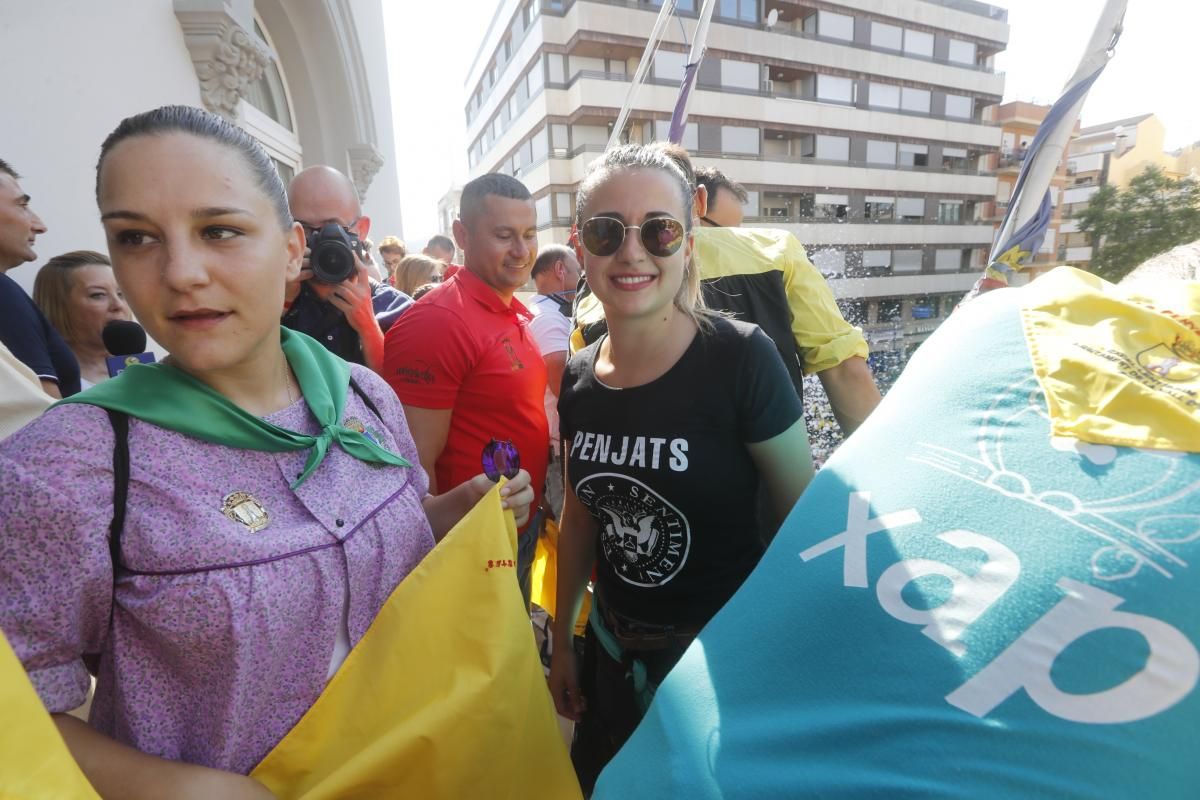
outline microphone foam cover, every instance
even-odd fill
[[[137,322],[125,320],[113,320],[106,324],[102,332],[102,337],[106,350],[114,356],[121,356],[138,354],[146,351],[147,337],[143,328]]]

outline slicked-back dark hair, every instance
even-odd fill
[[[15,180],[19,180],[22,178],[9,163],[2,159],[0,159],[0,172],[9,175]]]
[[[495,196],[507,199],[524,200],[532,200],[532,195],[524,184],[512,176],[499,173],[488,173],[469,182],[464,186],[461,196],[459,218],[466,223],[480,211],[486,197]]]
[[[96,170],[96,195],[99,203],[101,177],[105,159],[113,147],[127,139],[139,136],[153,136],[174,133],[186,133],[221,144],[238,153],[243,159],[260,188],[271,201],[280,223],[286,230],[293,222],[284,185],[270,157],[258,142],[246,132],[217,115],[196,107],[180,105],[165,106],[125,118],[103,142]]]
[[[539,275],[553,267],[557,261],[574,261],[575,255],[573,250],[564,245],[558,244],[551,244],[539,249],[539,254],[531,270],[531,277],[536,279]]]
[[[709,209],[715,208],[717,193],[718,189],[723,188],[730,192],[743,204],[747,202],[748,198],[747,190],[738,183],[727,176],[719,169],[712,167],[702,167],[695,171],[696,184],[706,186]]]

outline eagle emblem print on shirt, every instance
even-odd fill
[[[602,552],[618,577],[635,586],[652,587],[664,585],[679,573],[687,559],[690,546],[690,526],[682,513],[658,494],[640,481],[615,473],[599,473],[587,477],[577,485],[576,494],[599,521]]]

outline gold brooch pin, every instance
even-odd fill
[[[263,505],[248,492],[238,491],[226,496],[223,501],[222,513],[228,518],[245,526],[252,533],[260,531],[266,528],[270,522],[269,514]]]

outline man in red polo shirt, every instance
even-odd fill
[[[527,327],[532,315],[513,295],[528,281],[537,252],[535,206],[525,185],[507,175],[487,174],[465,185],[453,234],[464,255],[464,267],[427,294],[393,325],[385,337],[384,376],[401,399],[422,465],[430,477],[430,492],[453,487],[480,472],[483,448],[493,439],[513,442],[538,494],[533,508],[540,506],[548,458],[549,432],[543,403],[548,374],[537,343]],[[517,574],[528,602],[528,572],[534,555],[539,517],[535,516],[519,538]]]

